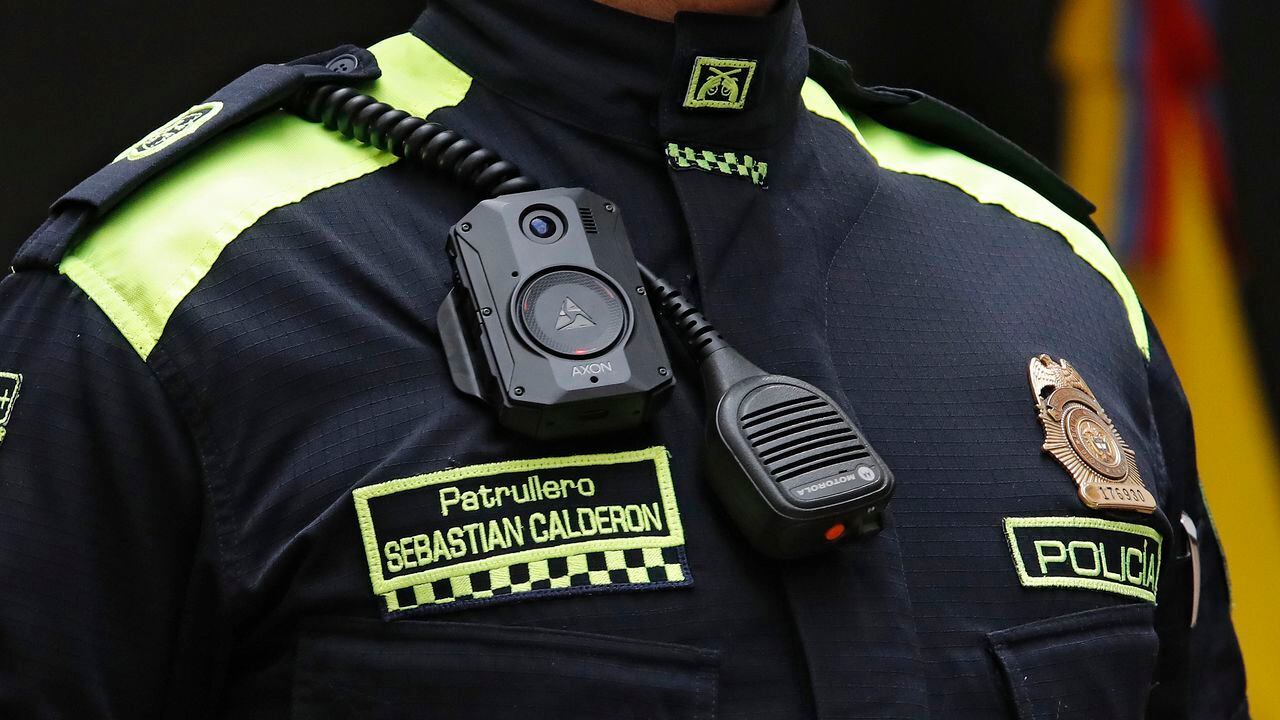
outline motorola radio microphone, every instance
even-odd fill
[[[882,513],[894,490],[894,476],[841,407],[819,389],[797,378],[770,374],[755,366],[729,345],[711,323],[678,291],[642,266],[641,274],[668,323],[699,365],[708,406],[706,468],[709,481],[738,526],[758,550],[775,558],[793,558],[819,553],[842,540],[874,534],[882,528]]]

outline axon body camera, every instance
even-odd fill
[[[529,436],[547,439],[625,430],[642,424],[651,413],[661,393],[673,384],[673,374],[618,210],[611,202],[582,188],[559,188],[505,195],[480,203],[451,228],[446,248],[455,270],[455,285],[436,316],[456,387],[495,406],[502,425]]]

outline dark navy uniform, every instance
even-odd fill
[[[61,199],[0,284],[0,714],[6,717],[1105,718],[1246,718],[1243,667],[1230,620],[1224,564],[1199,491],[1187,404],[1157,336],[1087,217],[1092,208],[1034,161],[961,114],[918,93],[860,88],[841,63],[809,48],[793,2],[760,19],[682,14],[672,27],[587,2],[462,1],[433,3],[406,35],[255,70],[145,138]],[[701,476],[703,403],[694,369],[677,361],[677,390],[642,432],[539,443],[500,429],[489,409],[453,389],[435,317],[453,281],[442,239],[478,199],[457,185],[279,109],[304,86],[336,81],[453,128],[513,161],[544,186],[585,187],[619,204],[639,259],[687,291],[754,364],[811,381],[848,408],[897,475],[883,533],[804,561],[770,561],[749,549]],[[1027,363],[1043,354],[1074,367],[1127,447],[1156,512],[1086,507],[1066,466],[1047,451]]]

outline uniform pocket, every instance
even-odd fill
[[[1086,611],[1027,624],[988,634],[988,639],[1004,675],[1019,720],[1140,720],[1144,715],[1152,684],[1159,641],[1153,627],[1153,605],[1133,604]]]
[[[690,647],[533,628],[457,623],[404,621],[393,623],[346,619],[325,621],[305,629],[300,637],[295,666],[292,717],[296,719],[389,718],[549,718],[571,720],[580,718],[714,720],[718,679],[717,654]]]

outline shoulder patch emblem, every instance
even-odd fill
[[[1156,602],[1162,553],[1162,537],[1157,531],[1145,525],[1082,517],[1027,517],[1004,519],[1005,530],[1018,576],[1023,587],[1052,587],[1096,590]]]
[[[461,467],[357,488],[352,492],[374,593],[383,599],[387,617],[424,613],[537,597],[684,586],[692,584],[684,549],[684,536],[664,447],[629,452],[513,461]]]
[[[1139,474],[1134,453],[1125,442],[1082,377],[1065,359],[1055,363],[1049,356],[1041,354],[1030,361],[1029,376],[1045,435],[1044,449],[1066,468],[1078,486],[1078,495],[1087,507],[1094,509],[1130,510],[1150,514],[1157,504]]]
[[[187,110],[150,133],[141,140],[117,156],[113,162],[125,159],[132,161],[143,158],[158,152],[192,134],[202,125],[214,117],[224,107],[222,102],[215,101],[194,106]]]
[[[19,396],[22,379],[21,373],[0,372],[0,444],[7,434],[7,426],[12,415],[13,409]]]
[[[698,56],[694,61],[683,106],[687,108],[705,108],[739,110],[743,109],[756,67],[756,61]]]

